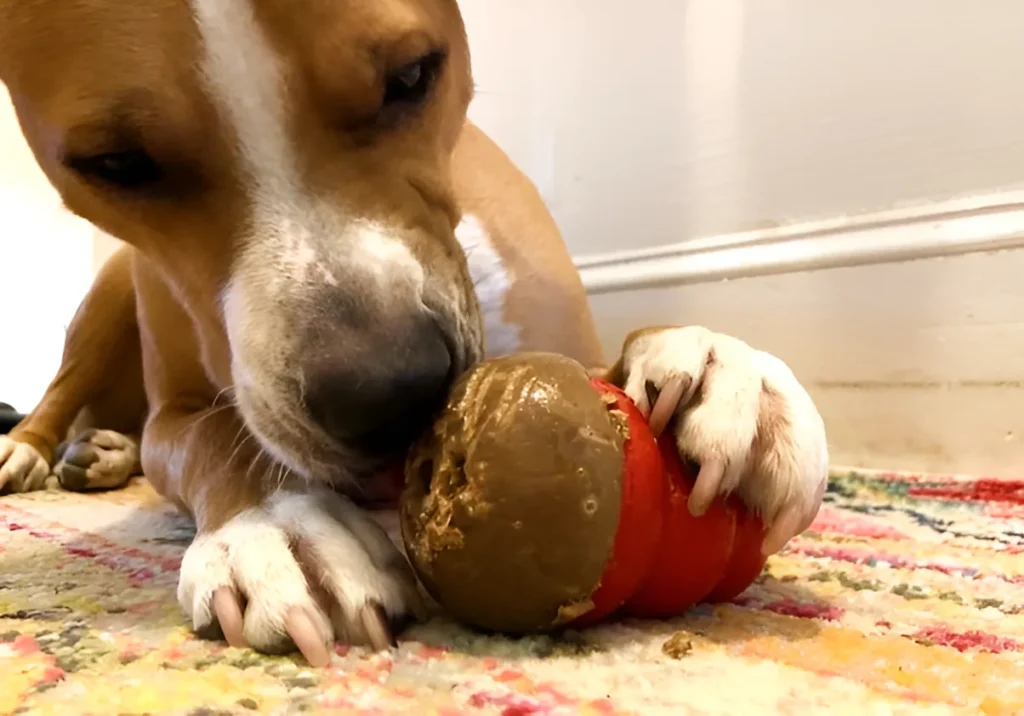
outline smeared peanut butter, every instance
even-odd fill
[[[534,353],[495,359],[476,365],[458,381],[441,416],[410,452],[400,512],[403,536],[408,554],[427,591],[457,619],[484,629],[520,633],[548,630],[593,608],[589,598],[598,585],[613,546],[621,506],[623,459],[623,421],[614,419],[601,395],[592,388],[583,366],[559,355]]]
[[[662,650],[663,653],[673,659],[681,659],[690,654],[694,648],[688,634],[684,632],[676,632],[668,639],[663,643]]]

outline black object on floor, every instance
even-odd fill
[[[13,407],[5,403],[0,403],[0,435],[4,435],[10,432],[25,416],[15,411]]]

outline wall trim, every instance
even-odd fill
[[[1024,190],[977,196],[862,215],[850,216],[697,239],[664,246],[580,256],[574,259],[587,292],[596,294],[791,272],[901,261],[1024,247]]]

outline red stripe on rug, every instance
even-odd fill
[[[956,632],[944,627],[927,627],[907,636],[916,641],[950,647],[962,652],[973,651],[980,651],[992,653],[1015,652],[1024,651],[1024,644],[1014,639],[974,630],[965,632]]]
[[[11,532],[23,531],[35,538],[60,546],[69,555],[87,559],[116,571],[125,573],[133,586],[142,586],[152,582],[158,577],[164,575],[175,576],[180,566],[180,558],[168,558],[148,553],[139,549],[118,544],[91,532],[86,532],[63,524],[41,519],[35,514],[8,504],[0,504],[0,530]],[[21,519],[15,520],[3,513],[18,515]]]
[[[907,540],[908,535],[892,526],[852,512],[839,510],[823,505],[809,530],[821,534],[835,534],[854,537],[861,537],[875,539]]]
[[[740,607],[803,619],[813,619],[827,621],[839,621],[844,615],[846,610],[837,606],[825,603],[799,601],[789,597],[785,597],[772,601],[762,601],[749,597],[740,596],[730,603]]]
[[[962,502],[985,502],[1008,503],[1019,505],[1024,505],[1024,481],[1014,480],[978,479],[971,482],[963,482],[937,486],[917,486],[908,488],[908,496],[919,498],[923,497],[928,498]]]

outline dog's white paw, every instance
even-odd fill
[[[700,465],[699,476],[689,502],[692,513],[701,515],[716,495],[734,492],[761,516],[768,528],[764,552],[773,554],[810,525],[819,510],[827,481],[828,455],[824,424],[810,396],[784,362],[737,339],[698,327],[643,330],[628,339],[623,351],[622,364],[625,391],[649,417],[656,433],[670,420],[681,455]]]
[[[299,492],[281,490],[259,508],[245,511],[210,533],[200,534],[186,552],[181,565],[178,598],[197,632],[215,633],[218,627],[231,646],[250,646],[266,653],[279,653],[297,646],[313,665],[327,664],[335,641],[383,649],[393,644],[392,627],[411,611],[421,613],[415,578],[406,560],[380,526],[345,498],[327,489],[311,488]]]
[[[50,467],[45,458],[32,446],[26,443],[16,441],[7,436],[0,436],[0,493],[5,492],[21,493],[45,489],[48,485],[48,479],[51,475]]]
[[[65,489],[77,491],[116,488],[122,486],[133,476],[141,473],[138,443],[133,438],[114,431],[89,429],[82,432],[58,448],[58,461],[53,471]]]

